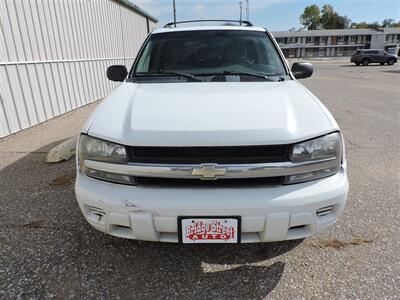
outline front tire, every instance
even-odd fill
[[[358,65],[356,66],[360,66],[360,63],[358,62],[354,64]]]
[[[367,59],[363,59],[362,62],[363,66],[368,66],[369,62],[369,60]]]
[[[395,61],[392,57],[391,59],[389,59],[387,63],[389,64],[387,65],[393,65]]]

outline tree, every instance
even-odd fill
[[[351,24],[351,28],[356,29],[364,29],[369,28],[369,24],[366,22],[361,22],[359,23],[353,23]]]
[[[363,22],[358,23],[354,22],[352,23],[350,19],[346,16],[342,16],[334,10],[332,5],[324,5],[321,10],[318,5],[315,4],[305,7],[303,14],[300,15],[300,22],[305,28],[309,30],[322,29],[344,29],[349,28],[360,29],[364,29],[371,28],[369,29],[390,28],[400,28],[400,21],[396,22],[393,18],[387,18],[382,21],[382,24],[376,21],[371,23]]]
[[[395,23],[395,20],[391,18],[388,18],[384,19],[382,23],[382,27],[387,28],[389,28],[394,27]]]
[[[351,21],[348,17],[339,15],[333,8],[331,5],[324,5],[321,12],[322,12],[321,19],[321,27],[324,29],[342,29],[349,28],[350,23]]]
[[[319,29],[321,24],[320,21],[321,21],[320,12],[318,5],[314,4],[315,5],[308,6],[305,8],[303,13],[300,17],[300,21],[302,25],[306,27],[308,30],[312,30]]]
[[[346,16],[340,16],[341,20],[342,21],[340,21],[343,26],[344,29],[349,28],[350,28],[351,23],[351,19]]]
[[[375,21],[375,22],[368,24],[368,28],[375,29],[381,28],[382,27],[378,21]]]

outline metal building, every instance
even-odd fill
[[[0,0],[0,138],[39,123],[102,98],[118,85],[107,80],[105,74],[106,68],[113,64],[123,64],[130,67],[144,39],[155,27],[158,20],[127,0]]]

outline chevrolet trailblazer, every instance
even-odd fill
[[[305,63],[294,63],[290,69],[275,40],[268,30],[253,26],[248,22],[241,22],[238,27],[229,22],[218,26],[181,26],[175,23],[154,31],[147,37],[129,73],[125,66],[115,65],[108,68],[107,75],[110,80],[122,82],[95,110],[82,130],[77,147],[77,163],[76,196],[83,215],[95,229],[117,237],[151,241],[190,243],[241,243],[277,241],[304,238],[327,230],[336,222],[346,204],[348,185],[343,138],[337,123],[322,103],[296,79],[312,76],[312,65]]]

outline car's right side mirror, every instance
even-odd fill
[[[126,66],[122,65],[113,65],[107,68],[107,78],[112,81],[120,82],[124,81],[128,73]]]
[[[301,62],[297,62],[293,63],[291,70],[293,74],[296,79],[308,78],[308,77],[312,76],[313,72],[313,66],[311,63]]]

